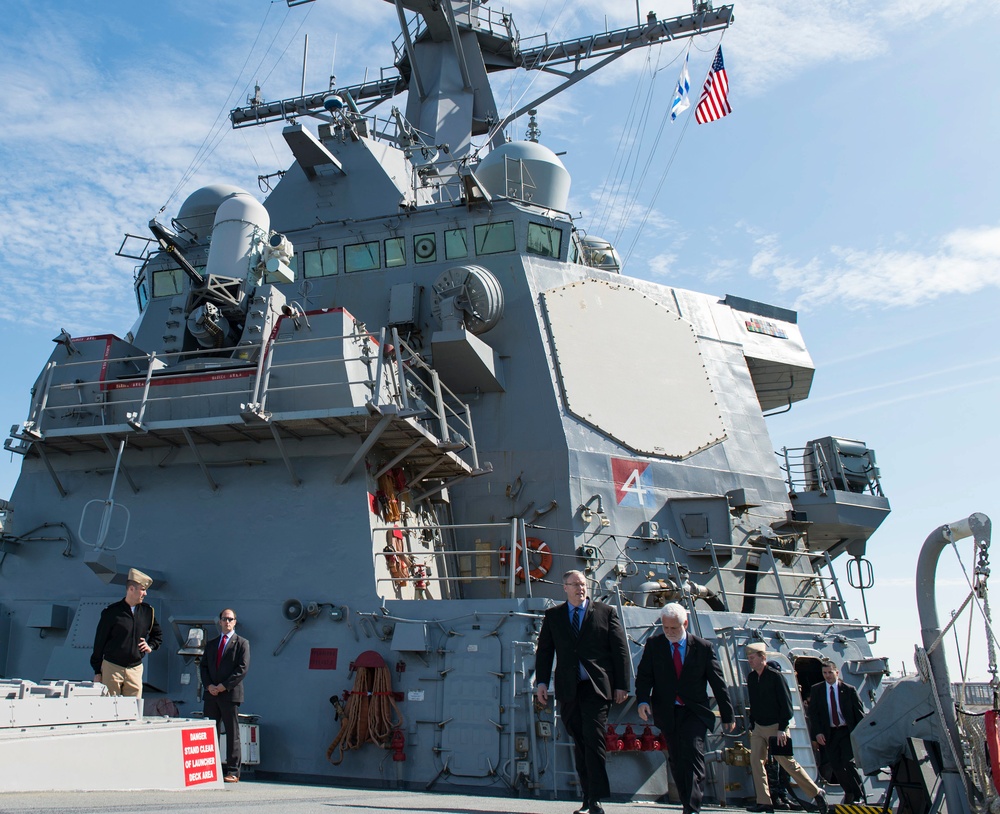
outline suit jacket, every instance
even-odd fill
[[[628,647],[624,631],[616,612],[611,606],[589,599],[579,635],[573,631],[567,602],[545,611],[536,651],[536,682],[554,690],[561,703],[569,702],[575,698],[579,681],[578,666],[582,664],[597,694],[608,701],[613,701],[613,690],[629,690],[629,668]],[[554,689],[550,683],[554,655],[557,656]]]
[[[201,674],[203,686],[222,684],[226,687],[230,702],[237,704],[242,703],[244,699],[243,681],[249,668],[250,658],[250,648],[248,640],[234,633],[227,643],[220,664],[216,667],[217,653],[222,636],[218,636],[208,642],[201,663]]]
[[[662,634],[652,636],[647,642],[637,671],[636,682],[637,703],[649,703],[652,709],[654,722],[659,729],[669,732],[673,727],[677,696],[705,723],[710,731],[715,725],[715,716],[709,705],[707,689],[710,685],[724,723],[734,722],[734,711],[714,648],[708,641],[688,633],[685,658],[680,677],[676,675],[670,641]]]
[[[814,739],[821,734],[829,738],[831,730],[831,724],[828,701],[829,691],[829,686],[825,680],[811,687],[809,703],[809,721],[811,733]],[[865,715],[858,693],[854,687],[838,679],[836,683],[839,707],[849,731],[853,730]]]

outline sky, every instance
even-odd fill
[[[697,126],[691,109],[673,124],[665,119],[688,41],[641,49],[539,107],[540,142],[560,153],[573,178],[570,210],[588,232],[613,240],[633,277],[795,309],[817,371],[809,399],[767,420],[775,451],[829,435],[864,441],[875,451],[892,512],[867,545],[876,585],[864,595],[870,620],[882,626],[872,651],[888,657],[893,671],[913,671],[913,646],[919,639],[913,573],[920,544],[935,528],[979,512],[1000,517],[996,469],[1000,449],[995,418],[1000,386],[1000,349],[994,335],[1000,298],[1000,179],[994,150],[1000,126],[1000,90],[992,57],[1000,5],[950,0],[839,0],[823,3],[739,0],[731,29],[691,40],[690,71],[695,104],[716,47],[723,42],[733,113],[718,122]],[[109,0],[13,0],[0,30],[0,167],[0,344],[6,348],[0,417],[4,429],[26,419],[30,392],[58,334],[127,333],[137,315],[131,287],[135,262],[114,256],[125,233],[144,235],[149,218],[174,216],[186,195],[209,183],[230,183],[258,193],[257,177],[283,169],[292,161],[277,126],[232,131],[226,116],[260,84],[265,100],[297,96],[302,85],[303,36],[309,34],[306,91],[358,82],[394,62],[390,42],[398,33],[395,9],[382,0],[347,3],[324,0],[289,9],[283,0],[161,0],[155,4]],[[515,0],[505,3],[524,39],[548,30],[554,40],[633,25],[637,6],[623,0]],[[987,678],[984,620],[964,614],[948,642],[952,677]],[[972,546],[966,541],[943,555],[938,578],[938,615],[947,621],[969,593],[959,560],[972,572]],[[552,83],[542,74],[504,76],[494,88],[501,107],[519,106]],[[0,498],[10,496],[21,461],[6,453],[0,461]],[[685,0],[642,0],[663,19],[691,11]],[[861,594],[842,582],[851,615],[864,618]],[[524,138],[525,120],[512,124],[510,137]]]

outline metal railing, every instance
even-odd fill
[[[772,602],[779,604],[782,615],[795,618],[828,620],[849,624],[845,601],[828,552],[785,551],[766,544],[752,547],[743,567],[720,560],[747,556],[747,546],[709,543],[705,552],[711,556],[711,567],[704,572],[710,578],[704,583],[692,582],[698,575],[686,568],[673,541],[664,539],[668,551],[662,560],[632,560],[632,564],[641,568],[666,568],[670,575],[665,590],[669,601],[697,600],[718,601],[721,609],[731,612],[759,613],[758,603]],[[541,581],[532,578],[523,583],[515,577],[516,569],[509,552],[516,551],[523,574],[531,574],[531,551],[517,542],[528,538],[533,529],[521,520],[514,519],[507,523],[464,525],[427,525],[411,528],[396,526],[379,526],[373,530],[373,548],[376,564],[393,556],[411,556],[417,559],[443,557],[438,573],[420,577],[430,586],[437,584],[439,588],[426,598],[449,598],[445,585],[491,583],[498,586],[496,596],[532,595],[532,584]],[[376,550],[375,536],[390,531],[403,531],[407,536],[427,531],[434,537],[436,547],[421,551],[410,548],[400,551]],[[458,543],[454,532],[474,529],[505,529],[504,542],[476,549],[470,540]],[[492,566],[499,558],[500,568],[480,576],[475,569],[461,575],[452,565],[457,557],[488,556]],[[580,567],[580,556],[575,550],[564,554],[549,550],[553,562],[548,571],[557,579],[566,569]],[[783,559],[791,556],[807,559],[809,570],[795,571],[783,564]],[[641,606],[654,607],[644,602],[639,590],[624,591]],[[385,584],[395,581],[385,570],[375,576],[378,583]],[[748,576],[757,580],[755,589],[747,590]],[[732,585],[739,583],[745,590],[735,590]],[[730,577],[728,587],[723,577]]]
[[[209,426],[269,417],[280,412],[282,420],[323,413],[330,415],[395,411],[399,416],[415,418],[450,451],[470,450],[474,468],[479,468],[469,406],[441,382],[437,373],[393,331],[391,347],[386,345],[385,330],[377,336],[359,331],[341,335],[268,340],[254,347],[242,346],[225,352],[203,351],[102,357],[79,361],[72,356],[63,361],[49,361],[44,370],[23,429],[36,441],[48,435],[89,435],[128,430],[144,432],[159,427]],[[256,358],[255,362],[232,357],[237,351]]]
[[[530,546],[520,545],[530,534],[523,520],[513,518],[505,522],[470,524],[434,524],[409,527],[405,525],[381,525],[371,529],[376,586],[380,586],[379,593],[387,598],[462,599],[461,585],[477,585],[476,598],[512,598],[516,596],[533,597],[533,585],[539,583],[550,584],[552,579],[531,577],[534,566]],[[547,573],[559,582],[564,571],[577,566],[579,559],[575,552],[560,554],[554,551],[545,551],[553,559]],[[401,550],[389,545],[379,549],[380,542],[388,533],[402,533],[403,545]],[[405,558],[408,572],[406,576],[394,576],[388,567],[394,558]],[[489,573],[479,575],[476,557],[487,557],[490,564]],[[467,568],[462,568],[461,558],[473,558]],[[414,576],[414,564],[428,569]],[[429,568],[431,561],[436,561],[435,570]],[[423,543],[413,544],[422,535]],[[557,564],[560,560],[566,561],[563,568]],[[518,571],[527,578],[517,577]],[[499,560],[499,570],[493,567]]]
[[[519,49],[520,35],[518,30],[509,14],[481,6],[476,11],[475,19],[467,12],[456,15],[455,20],[458,28],[483,32],[498,38],[510,40],[512,52],[516,55]],[[416,40],[423,34],[426,28],[423,17],[415,13],[407,21],[407,30],[411,40]],[[394,60],[397,64],[406,54],[406,36],[402,33],[393,40]]]
[[[767,543],[752,547],[740,546],[709,541],[705,551],[711,556],[712,567],[706,572],[711,579],[703,585],[717,597],[729,612],[755,612],[744,609],[748,599],[753,603],[771,601],[780,603],[783,615],[788,616],[837,619],[848,619],[843,596],[828,552],[791,551],[773,547]],[[704,597],[695,596],[686,586],[690,581],[691,572],[683,568],[683,552],[678,552],[673,541],[664,539],[669,555],[661,562],[645,562],[635,561],[635,565],[667,567],[675,586],[685,595],[691,594],[695,599]],[[783,558],[806,558],[811,571],[797,571],[780,567]],[[756,589],[739,591],[725,585],[724,576],[743,578],[738,582],[745,587],[749,578],[756,581]],[[747,562],[742,566],[720,562],[720,554],[726,559],[747,556]]]
[[[864,456],[854,456],[857,466],[849,467],[845,465],[845,460],[836,449],[827,450],[821,442],[812,442],[804,448],[784,448],[778,453],[780,467],[785,473],[785,479],[790,493],[807,492],[849,491],[884,497],[878,469],[871,461],[871,451],[866,449]]]

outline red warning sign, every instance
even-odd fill
[[[218,768],[214,726],[205,728],[187,729],[182,730],[182,737],[185,785],[189,786],[218,781]]]

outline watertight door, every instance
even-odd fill
[[[480,631],[473,630],[449,639],[444,684],[440,696],[445,705],[440,712],[441,730],[440,756],[450,774],[465,777],[486,777],[496,772],[501,762],[501,688],[502,654],[500,638],[496,636],[479,636]]]

